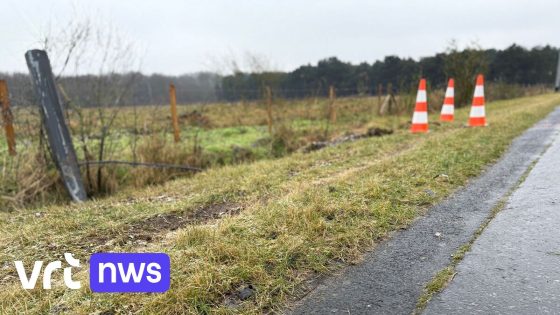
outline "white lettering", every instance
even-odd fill
[[[104,283],[104,272],[106,268],[109,268],[111,273],[111,283],[116,283],[116,275],[117,277],[116,269],[115,265],[112,263],[101,263],[98,265],[99,275],[99,283]]]
[[[43,276],[43,288],[46,289],[51,289],[51,285],[52,273],[57,269],[61,269],[61,261],[56,261],[49,263],[45,268]]]
[[[149,263],[147,267],[147,273],[151,275],[149,276],[147,276],[147,280],[152,283],[156,283],[160,281],[161,279],[161,272],[155,270],[161,270],[161,266],[157,263]]]
[[[134,263],[129,263],[125,274],[122,263],[118,263],[119,272],[123,283],[127,283],[129,282],[131,277],[133,278],[135,284],[141,282],[142,277],[144,272],[145,264],[146,263],[142,263],[141,262],[139,271],[137,273]]]
[[[22,261],[15,261],[15,266],[23,288],[26,289],[33,289],[39,276],[42,266],[43,262],[41,261],[35,261],[33,269],[30,278],[28,279]]]

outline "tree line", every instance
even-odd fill
[[[290,72],[266,71],[255,73],[236,72],[225,76],[207,72],[177,76],[171,76],[158,74],[146,75],[137,72],[122,74],[64,76],[59,79],[60,84],[76,105],[83,106],[103,106],[102,102],[108,101],[98,97],[101,93],[97,93],[95,89],[116,88],[124,93],[112,93],[112,97],[123,98],[117,103],[124,105],[140,105],[167,104],[169,98],[168,89],[171,82],[176,86],[178,103],[185,103],[248,100],[262,99],[264,87],[269,85],[276,96],[287,98],[298,98],[314,96],[326,96],[330,85],[335,86],[337,95],[375,95],[380,85],[384,94],[389,87],[394,92],[404,91],[408,92],[414,90],[420,77],[426,77],[430,85],[437,88],[444,87],[448,77],[465,77],[465,83],[478,72],[484,73],[487,80],[509,84],[532,85],[538,84],[553,85],[559,49],[548,45],[535,47],[530,49],[514,44],[505,49],[482,49],[470,47],[460,50],[453,46],[444,52],[417,60],[395,56],[388,56],[372,63],[363,62],[357,65],[332,57],[321,60],[315,65],[304,65]],[[13,105],[27,105],[34,102],[34,95],[28,75],[21,73],[0,73],[0,78],[7,79]]]
[[[336,86],[337,95],[376,94],[379,85],[383,86],[383,93],[389,85],[394,92],[415,89],[420,77],[425,77],[433,87],[444,87],[449,77],[457,77],[472,76],[472,81],[477,72],[486,74],[486,80],[510,84],[530,85],[541,84],[552,85],[554,81],[559,49],[548,45],[530,49],[514,44],[504,50],[468,48],[460,50],[452,46],[448,51],[417,60],[395,56],[388,56],[371,64],[364,62],[357,65],[341,61],[336,56],[319,61],[316,65],[304,65],[290,72],[236,73],[222,78],[220,98],[230,100],[260,98],[259,90],[265,85],[271,86],[279,95],[289,98],[305,97],[311,94],[326,96],[330,85]]]

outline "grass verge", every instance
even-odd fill
[[[512,139],[549,113],[560,101],[556,94],[491,103],[487,109],[490,127],[484,128],[464,128],[461,123],[467,120],[468,109],[457,110],[457,123],[434,125],[428,135],[413,135],[404,130],[387,137],[363,139],[307,154],[299,153],[275,160],[265,160],[246,165],[228,166],[140,191],[128,191],[107,199],[87,202],[81,205],[59,206],[0,214],[0,313],[129,313],[202,314],[257,313],[281,310],[305,280],[314,274],[332,271],[335,262],[353,263],[360,260],[362,253],[393,230],[406,227],[415,217],[481,172],[485,165],[497,159],[507,148]],[[166,294],[92,294],[88,287],[87,261],[89,254],[99,251],[167,252],[172,262],[172,288]],[[61,258],[64,252],[70,252],[86,266],[73,276],[83,282],[80,290],[66,290],[59,280],[51,290],[23,290],[14,274],[13,260],[23,259],[27,267],[34,260],[50,261]],[[195,212],[218,204],[235,206],[237,213],[178,227],[175,231],[153,229],[153,238],[138,240],[129,228],[165,215]],[[449,175],[443,181],[439,174]]]

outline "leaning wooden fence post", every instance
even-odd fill
[[[10,105],[8,89],[7,84],[5,80],[0,80],[0,102],[2,109],[2,114],[3,122],[5,129],[9,153],[12,157],[16,155],[16,147],[15,134],[13,124],[13,117],[12,113],[10,109]]]
[[[66,188],[73,201],[79,202],[87,200],[87,195],[83,183],[76,155],[68,128],[65,121],[60,100],[56,88],[55,82],[49,60],[46,52],[41,50],[31,50],[26,52],[25,56],[32,80],[35,91],[40,104],[41,113],[53,159],[60,173]]]
[[[334,86],[331,85],[329,89],[329,101],[330,99],[329,108],[329,118],[331,123],[336,123],[337,116],[335,104],[335,98],[336,98]]]
[[[174,85],[172,84],[171,83],[169,89],[170,99],[171,115],[173,128],[174,130],[174,140],[177,144],[180,140],[180,133],[176,101],[176,90]]]
[[[266,90],[267,113],[267,117],[268,129],[269,134],[272,134],[273,121],[272,114],[272,94],[271,90],[269,86],[266,86],[265,90]]]

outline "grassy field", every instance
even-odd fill
[[[351,97],[336,100],[337,121],[331,124],[327,119],[328,99],[315,99],[286,101],[276,100],[272,108],[273,132],[268,131],[265,106],[260,102],[244,102],[232,104],[200,104],[179,106],[181,141],[174,144],[171,127],[169,106],[153,106],[116,108],[69,110],[67,116],[79,160],[92,160],[98,160],[103,125],[100,121],[100,113],[108,120],[113,113],[117,114],[105,141],[104,160],[114,160],[189,165],[205,169],[285,156],[306,146],[314,141],[327,141],[355,133],[365,133],[370,126],[392,129],[405,127],[410,115],[378,116],[378,99],[371,97]],[[39,116],[35,107],[14,109],[19,154],[15,157],[8,157],[5,139],[0,140],[0,179],[4,184],[0,189],[0,204],[1,208],[24,207],[64,202],[66,197],[53,165],[45,157],[49,154],[39,150]],[[98,166],[81,167],[89,194],[95,197],[104,196],[126,188],[138,188],[161,183],[173,178],[188,176],[191,174],[171,169],[165,171],[117,165],[107,165],[102,167],[103,179],[100,186],[96,178]]]
[[[111,197],[78,205],[45,207],[0,214],[0,314],[79,313],[160,313],[171,314],[198,313],[202,314],[257,313],[280,310],[304,291],[308,281],[343,265],[359,262],[363,253],[394,230],[405,228],[415,217],[481,172],[487,164],[497,159],[507,148],[512,139],[543,117],[560,103],[560,95],[549,94],[540,96],[489,103],[487,109],[489,126],[485,128],[464,128],[469,109],[458,110],[456,122],[449,124],[432,124],[430,134],[413,135],[401,128],[389,136],[363,139],[309,153],[297,152],[281,158],[260,160],[253,163],[214,168],[199,174],[141,190],[125,190]],[[88,286],[87,261],[89,254],[101,251],[166,252],[172,259],[172,287],[166,294],[92,294]],[[65,290],[61,281],[55,282],[53,290],[22,290],[12,261],[22,259],[28,267],[34,260],[50,261],[62,258],[63,252],[71,252],[84,266],[73,278],[83,281],[81,290]]]

